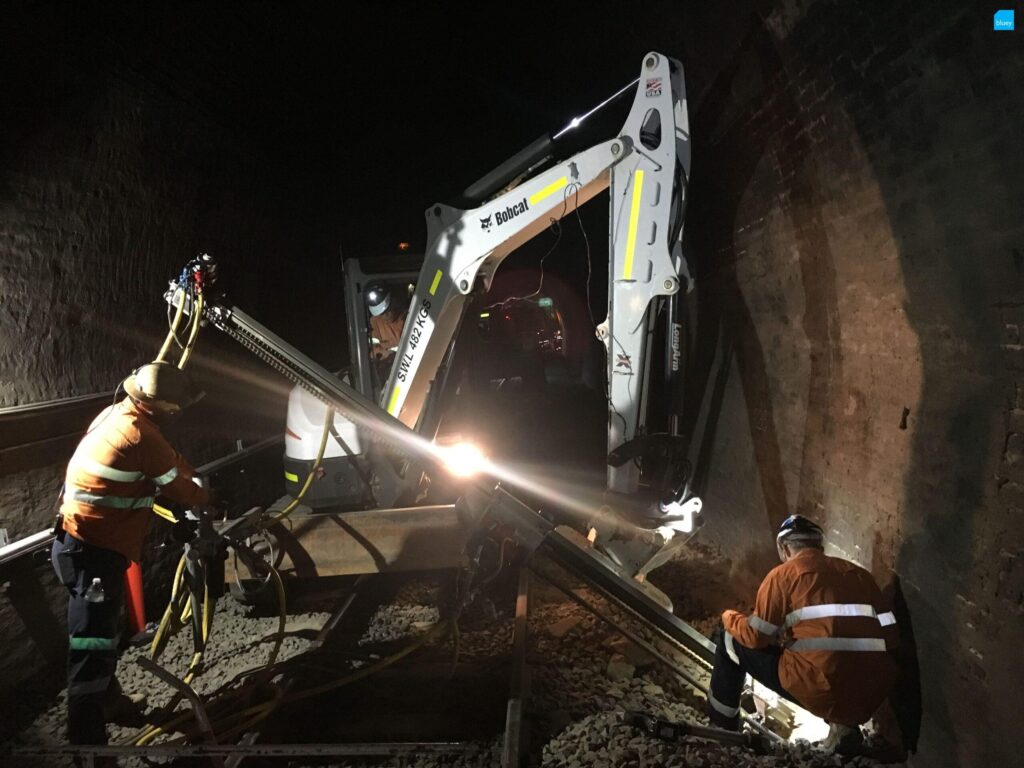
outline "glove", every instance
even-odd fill
[[[177,522],[171,527],[170,535],[172,540],[179,544],[184,544],[194,539],[197,531],[198,526],[196,522],[185,518],[179,518]]]

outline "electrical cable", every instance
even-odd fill
[[[592,259],[589,238],[583,223],[578,202],[578,196],[579,186],[577,183],[576,195],[575,214],[577,219],[581,234],[584,240],[587,269],[586,290],[586,302],[588,314],[592,325],[596,328],[597,323],[593,313],[591,301]]]
[[[558,218],[550,217],[549,230],[553,232],[556,237],[555,241],[539,261],[540,273],[540,278],[537,288],[531,293],[521,296],[513,296],[486,306],[481,309],[487,310],[497,307],[503,307],[511,303],[527,300],[540,294],[543,288],[544,278],[544,266],[547,259],[557,248],[562,236],[561,220],[565,215],[570,194],[575,190],[578,205],[578,191],[581,185],[576,181],[567,186],[563,196],[563,206]]]

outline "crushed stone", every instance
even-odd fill
[[[531,722],[532,764],[550,768],[641,768],[645,766],[767,768],[831,768],[845,763],[804,742],[774,746],[772,754],[759,756],[748,750],[696,739],[670,743],[643,735],[623,722],[623,713],[636,709],[667,720],[706,724],[703,697],[651,659],[645,650],[626,640],[581,607],[549,589],[543,589],[537,579],[531,603],[528,631],[528,659],[532,688],[527,710]],[[215,689],[240,672],[266,662],[277,619],[252,616],[245,607],[224,599],[219,606],[206,668],[194,687],[202,693]],[[374,613],[359,644],[388,643],[416,637],[440,620],[436,588],[415,581]],[[470,616],[459,623],[458,648],[460,658],[501,658],[510,652],[514,620],[507,611]],[[457,755],[415,755],[387,760],[350,760],[329,763],[340,768],[387,766],[411,768],[482,768],[500,765],[502,738],[500,734],[493,741],[476,743],[470,752]],[[149,692],[151,706],[168,701],[170,690],[132,662],[147,651],[143,648],[126,651],[118,667],[118,678],[126,692]],[[65,701],[64,694],[21,735],[20,743],[57,745],[63,741]],[[285,659],[308,648],[315,630],[329,617],[325,612],[291,615],[280,658]],[[186,632],[172,638],[161,662],[177,674],[183,673],[191,656],[191,636]],[[619,622],[629,624],[629,619],[585,587],[575,591]],[[456,640],[448,633],[432,641],[436,647],[454,649]],[[125,739],[135,730],[111,727],[112,743]],[[864,757],[845,764],[866,767],[876,764]],[[640,637],[657,645],[657,639],[631,625]],[[300,760],[281,765],[303,766]],[[133,762],[121,761],[126,768],[134,768]]]

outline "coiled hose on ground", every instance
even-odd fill
[[[265,673],[274,670],[283,640],[287,614],[285,589],[281,576],[273,566],[246,548],[246,560],[265,568],[275,587],[279,618],[274,647],[267,662],[257,669],[239,676],[233,682],[244,679],[246,683],[235,690],[214,692],[226,694],[215,699],[210,715],[214,733],[220,740],[229,739],[248,731],[271,714],[281,704],[315,696],[360,680],[395,663],[437,636],[449,625],[443,620],[401,650],[364,668],[315,687],[287,694],[276,687],[271,687],[269,697],[257,704],[252,703],[266,677],[250,682],[257,672]],[[153,638],[150,649],[151,659],[158,660],[170,637],[192,620],[195,652],[181,681],[189,686],[201,672],[201,664],[212,634],[214,608],[203,566],[202,595],[193,595],[186,575],[189,553],[187,548],[177,566],[168,603]],[[201,325],[203,298],[201,287],[191,285],[186,281],[177,296],[176,308],[167,336],[156,357],[157,362],[165,361],[174,342],[183,349],[176,367],[183,370],[192,355]],[[256,521],[254,533],[283,521],[297,509],[320,469],[334,418],[334,410],[328,407],[317,456],[300,491],[285,508],[276,514]],[[194,717],[191,711],[183,711],[160,723],[149,723],[124,743],[142,746],[183,727]],[[192,301],[186,344],[180,344],[178,332],[186,303]],[[177,691],[163,711],[173,713],[184,696]],[[172,522],[178,522],[169,511],[155,504],[155,511]],[[226,542],[233,549],[245,548],[241,542]]]

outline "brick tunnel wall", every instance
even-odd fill
[[[714,80],[691,88],[695,154],[687,227],[701,282],[695,319],[696,391],[708,380],[715,395],[705,461],[707,534],[732,556],[736,574],[752,588],[776,561],[771,533],[786,514],[801,512],[824,523],[832,551],[867,566],[906,601],[919,658],[923,717],[918,765],[1015,764],[1022,748],[1019,649],[1024,638],[1024,355],[1024,222],[1021,211],[1024,48],[1013,34],[992,32],[992,9],[982,4],[792,2],[759,4],[746,21],[730,15],[737,36]],[[724,363],[718,376],[710,366],[716,352]]]
[[[322,333],[324,325],[339,324],[340,269],[328,198],[313,173],[298,173],[274,155],[255,119],[232,119],[242,85],[250,78],[242,43],[219,61],[217,40],[177,36],[172,25],[156,25],[143,37],[128,15],[112,9],[110,16],[34,3],[7,17],[3,58],[6,95],[0,165],[0,408],[109,391],[133,368],[153,358],[167,329],[162,292],[188,259],[207,250],[217,258],[232,301],[314,354],[343,341],[343,333]],[[287,383],[211,328],[202,333],[190,369],[209,394],[173,431],[172,441],[197,465],[230,452],[238,438],[252,443],[283,428]],[[0,523],[14,540],[49,526],[68,455],[53,455],[52,462],[13,474],[0,465]],[[6,599],[0,599],[0,701],[43,664]],[[247,43],[258,51],[258,35]]]

